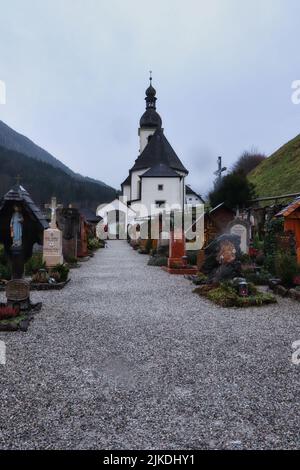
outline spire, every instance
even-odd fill
[[[149,79],[149,86],[146,91],[146,95],[145,99],[146,103],[146,109],[152,109],[156,110],[156,99],[157,101],[156,95],[156,91],[152,85],[152,72],[150,69],[149,74],[150,74]]]
[[[147,88],[145,93],[146,95],[145,99],[146,103],[146,110],[142,116],[140,120],[140,128],[161,128],[162,124],[161,118],[156,111],[156,91],[152,85],[152,70],[149,73],[149,87]]]

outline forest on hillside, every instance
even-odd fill
[[[20,183],[30,194],[32,198],[40,207],[49,202],[52,196],[57,197],[58,202],[67,205],[71,204],[75,207],[88,207],[95,210],[98,205],[102,203],[111,201],[115,197],[116,193],[115,189],[95,183],[87,181],[81,181],[74,178],[67,174],[63,171],[48,164],[29,157],[17,152],[0,147],[0,199],[16,182],[16,177],[20,174]]]

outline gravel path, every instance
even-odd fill
[[[123,241],[111,241],[108,249],[100,250],[93,259],[72,272],[72,282],[62,291],[31,294],[34,301],[43,300],[43,309],[36,316],[27,333],[0,333],[0,339],[7,344],[7,365],[0,367],[0,449],[156,449],[239,449],[300,448],[299,399],[299,381],[300,367],[291,363],[292,343],[300,338],[300,309],[298,303],[280,299],[278,305],[244,310],[219,308],[193,294],[190,282],[183,278],[169,275],[158,268],[146,266],[148,257],[137,254]]]

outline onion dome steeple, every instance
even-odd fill
[[[140,120],[140,128],[161,128],[162,124],[161,118],[156,111],[156,91],[152,84],[152,73],[150,70],[150,84],[146,91],[146,95],[145,99],[146,103],[146,110],[142,116]]]

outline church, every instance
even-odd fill
[[[146,207],[149,215],[151,207],[161,209],[176,205],[182,208],[186,201],[186,190],[185,179],[188,174],[188,171],[166,138],[162,124],[162,120],[156,109],[156,91],[152,84],[152,78],[150,75],[150,84],[146,91],[146,109],[140,120],[140,124],[138,132],[139,138],[139,155],[130,170],[128,176],[121,185],[122,191],[122,196],[127,198],[127,203],[136,214],[140,216],[147,215],[142,213],[141,207]]]

